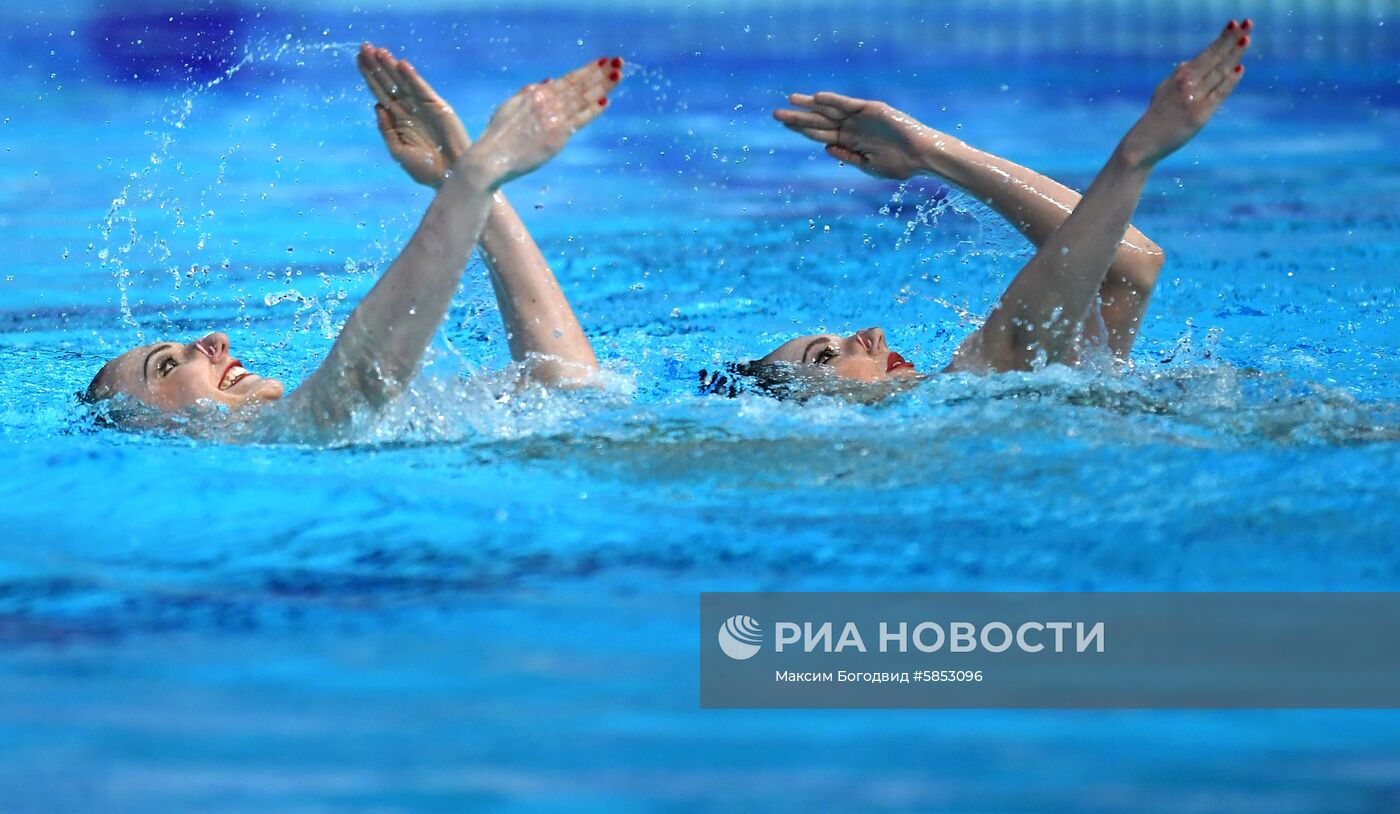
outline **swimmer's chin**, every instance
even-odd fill
[[[275,379],[258,377],[251,374],[227,391],[222,391],[227,395],[233,395],[239,397],[230,406],[240,407],[245,406],[255,406],[280,400],[285,395],[285,387],[281,381]]]
[[[265,401],[278,401],[285,395],[285,386],[279,380],[271,379],[264,379],[260,388],[258,398]]]

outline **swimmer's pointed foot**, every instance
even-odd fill
[[[1215,41],[1192,60],[1181,63],[1157,88],[1147,111],[1125,138],[1120,149],[1124,157],[1134,166],[1151,167],[1194,137],[1236,87],[1243,75],[1242,57],[1251,44],[1254,30],[1252,22],[1247,29],[1231,21]]]
[[[474,159],[490,162],[491,170],[487,174],[496,186],[533,171],[558,153],[571,136],[588,124],[606,109],[609,95],[621,80],[623,63],[620,57],[604,57],[584,65],[555,81],[528,85],[500,106],[477,142],[467,153]]]

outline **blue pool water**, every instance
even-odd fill
[[[1163,12],[1160,38],[1132,32],[1115,4],[1116,46],[1074,53],[1013,16],[943,18],[899,2],[881,22],[835,8],[671,8],[281,11],[227,6],[204,24],[234,56],[185,61],[186,40],[150,4],[125,13],[81,6],[8,11],[0,128],[0,221],[8,251],[0,295],[0,811],[907,811],[1400,812],[1400,717],[1391,712],[723,712],[698,709],[697,596],[701,590],[1400,590],[1400,323],[1400,50],[1380,12],[1325,32],[1323,53],[1267,46],[1268,31],[1306,45],[1312,22],[1266,7],[1246,82],[1209,129],[1156,173],[1135,222],[1170,255],[1130,372],[1118,377],[1062,370],[987,378],[941,377],[879,405],[697,397],[691,385],[698,368],[757,355],[792,334],[885,326],[891,345],[924,369],[940,367],[1029,252],[993,214],[930,180],[901,189],[836,165],[766,118],[787,91],[826,88],[885,99],[963,138],[1083,188],[1185,43],[1208,37],[1219,21]],[[550,165],[507,190],[550,258],[613,381],[605,394],[498,396],[471,373],[499,369],[508,356],[483,270],[474,262],[423,377],[399,405],[345,446],[238,445],[96,428],[72,398],[106,358],[136,343],[224,329],[251,368],[298,383],[326,353],[338,326],[408,234],[428,200],[384,155],[351,54],[363,37],[408,55],[476,130],[515,87],[601,54],[621,53],[633,67],[606,114]]]

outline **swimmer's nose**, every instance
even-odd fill
[[[876,353],[886,348],[883,330],[877,327],[871,327],[856,332],[851,338],[857,350],[867,353]]]
[[[226,358],[228,354],[229,342],[227,335],[220,332],[212,332],[194,343],[196,348],[213,362],[218,362]]]

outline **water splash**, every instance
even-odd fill
[[[173,183],[162,184],[158,177],[168,167],[178,175],[181,161],[174,161],[181,131],[185,131],[200,105],[213,91],[249,67],[293,59],[298,66],[307,55],[333,54],[341,56],[354,52],[358,42],[310,43],[295,41],[288,35],[280,42],[264,40],[247,47],[239,60],[212,79],[186,88],[166,102],[146,134],[155,144],[144,165],[128,173],[126,181],[97,225],[96,255],[99,267],[108,272],[117,287],[121,320],[143,342],[147,326],[138,315],[132,302],[134,281],[159,268],[173,280],[170,300],[179,302],[174,293],[182,287],[182,263],[170,261],[174,255],[169,237],[192,230],[195,234],[195,248],[201,252],[208,246],[217,214],[210,204],[211,193],[225,183],[228,161],[245,148],[240,144],[231,145],[218,157],[217,174],[212,183],[197,190],[193,215]],[[153,206],[158,211],[145,218],[141,207]],[[199,277],[193,277],[193,287],[199,288]],[[228,268],[227,258],[219,265]]]

